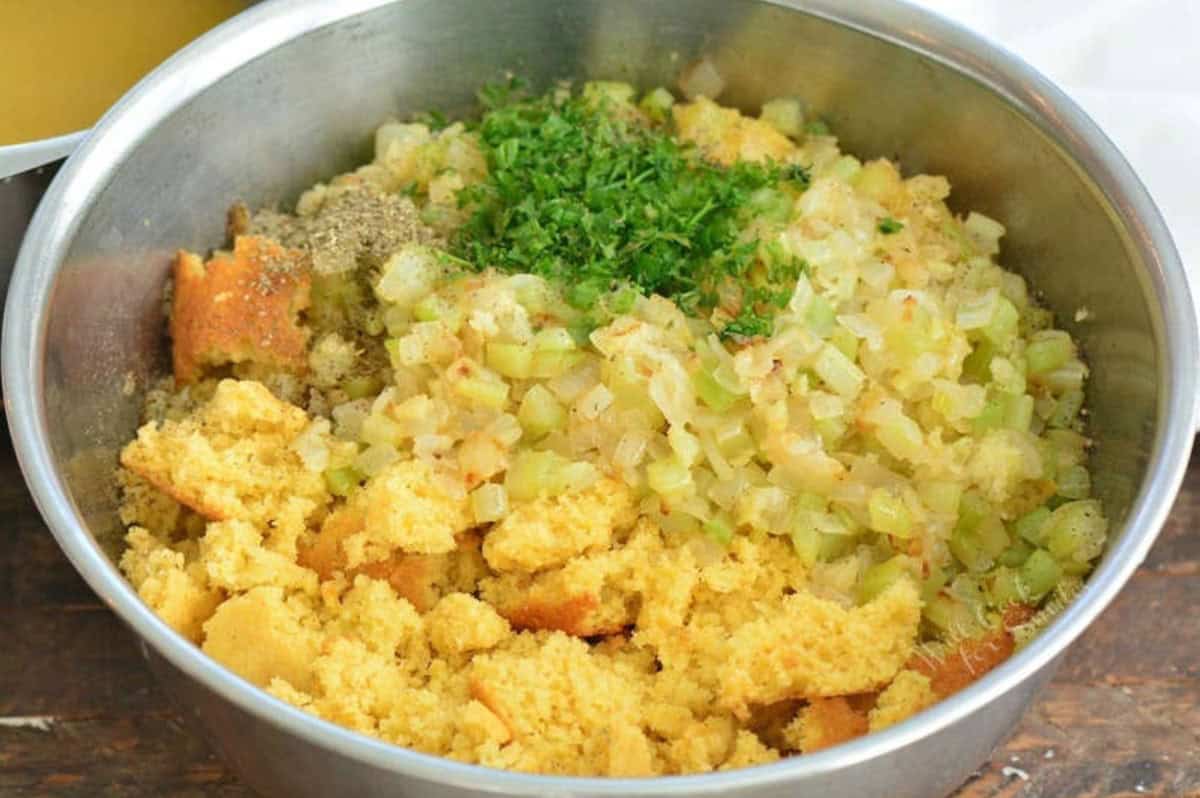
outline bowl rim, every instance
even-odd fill
[[[885,755],[928,736],[993,702],[1052,662],[1100,614],[1142,562],[1166,518],[1186,470],[1196,422],[1197,322],[1180,260],[1162,218],[1140,181],[1112,143],[1072,100],[1018,57],[949,21],[899,0],[861,0],[853,5],[834,0],[758,0],[764,4],[817,17],[913,51],[983,84],[1054,140],[1105,196],[1146,264],[1145,278],[1162,314],[1151,319],[1159,346],[1157,427],[1145,477],[1124,524],[1124,530],[1072,604],[1034,641],[971,686],[896,726],[820,752],[735,771],[649,778],[568,777],[524,774],[465,764],[408,749],[340,727],[281,701],[222,667],[156,617],[93,541],[55,468],[42,392],[47,307],[59,267],[85,211],[127,153],[156,125],[209,85],[262,54],[308,32],[401,0],[287,0],[254,7],[202,36],[145,77],[108,112],[58,174],[28,229],[8,293],[1,348],[5,405],[14,448],[35,502],[63,551],[100,598],[174,667],[250,715],[311,743],[379,769],[486,793],[529,794],[563,793],[669,795],[714,794],[733,787],[765,786],[832,773]]]

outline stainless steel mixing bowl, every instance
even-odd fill
[[[892,0],[745,0],[395,0],[290,0],[262,5],[200,40],[158,70],[124,98],[59,174],[29,230],[10,291],[4,327],[3,374],[9,421],[25,475],[46,521],[82,575],[140,637],[154,670],[198,717],[222,755],[250,785],[281,796],[700,795],[938,796],[962,782],[1015,723],[1066,647],[1111,600],[1150,548],[1180,483],[1195,427],[1197,335],[1182,268],[1159,214],[1121,156],[1072,102],[1023,63],[951,24]],[[255,205],[292,199],[301,188],[367,157],[370,130],[389,115],[434,107],[453,113],[471,108],[474,88],[510,68],[544,84],[559,77],[616,77],[647,86],[669,83],[682,65],[701,54],[713,58],[729,85],[721,100],[753,109],[771,95],[799,94],[829,118],[847,150],[866,156],[898,156],[906,170],[948,174],[958,208],[979,208],[1009,226],[1004,262],[1027,275],[1082,343],[1090,359],[1095,483],[1115,524],[1110,548],[1082,594],[1045,634],[975,685],[897,727],[826,751],[748,770],[659,780],[615,780],[538,777],[481,769],[403,750],[318,720],[270,697],[217,665],[156,618],[122,579],[109,556],[118,543],[111,474],[117,448],[134,431],[140,397],[123,389],[129,374],[139,388],[165,364],[160,299],[170,255],[179,246],[200,250],[220,243],[224,208],[236,197]],[[1081,305],[1092,313],[1086,324],[1071,322]]]

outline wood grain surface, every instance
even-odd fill
[[[0,796],[250,796],[158,689],[141,658],[133,635],[102,605],[65,559],[35,511],[5,436],[0,444],[0,727]],[[1112,798],[1116,796],[1200,796],[1200,532],[1200,457],[1195,457],[1171,518],[1146,563],[1102,618],[1072,647],[1062,668],[1011,738],[954,798]]]

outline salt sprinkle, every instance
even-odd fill
[[[1046,751],[1044,755],[1044,759],[1053,759],[1055,755],[1055,750],[1051,748]]]
[[[1030,777],[1028,773],[1021,769],[1009,766],[1004,766],[1001,771],[1002,775],[1007,778],[1017,777],[1024,781],[1028,781]]]

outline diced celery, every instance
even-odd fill
[[[648,464],[646,470],[648,484],[651,490],[663,496],[672,497],[686,494],[692,489],[693,485],[690,469],[680,461],[677,457],[672,455]]]
[[[552,327],[541,330],[534,336],[533,345],[538,352],[564,352],[576,349],[576,343],[573,337],[565,327]]]
[[[884,562],[873,565],[865,570],[858,586],[858,600],[860,604],[864,604],[881,594],[898,581],[907,577],[911,568],[909,558],[902,555],[897,555]]]
[[[822,546],[822,533],[812,524],[801,520],[792,524],[789,534],[795,553],[806,567],[812,567],[818,560]]]
[[[803,108],[799,100],[792,98],[780,98],[769,101],[762,106],[760,118],[781,133],[791,138],[798,138],[804,134],[804,117]]]
[[[924,618],[943,634],[954,637],[967,636],[976,624],[976,614],[965,602],[942,594],[934,597],[924,605],[922,613]]]
[[[666,119],[675,102],[674,96],[666,88],[658,87],[646,94],[638,105],[642,111],[653,120],[661,122]]]
[[[832,333],[836,323],[836,313],[831,304],[821,294],[815,294],[809,304],[805,318],[806,323],[810,330],[819,337],[826,338]]]
[[[852,553],[857,543],[857,538],[851,535],[819,533],[820,537],[820,543],[818,553],[818,560],[822,562],[830,562]]]
[[[522,451],[515,457],[506,474],[504,486],[510,499],[518,501],[529,501],[544,493],[552,493],[550,488],[555,482],[554,475],[556,470],[560,470],[569,462],[562,456],[550,451]]]
[[[1003,607],[1015,602],[1024,601],[1027,597],[1027,591],[1018,571],[1002,565],[998,567],[991,573],[987,588],[987,595],[990,604],[995,607]]]
[[[383,384],[378,378],[372,375],[362,375],[348,378],[342,387],[351,400],[360,399],[376,395],[382,390]]]
[[[768,187],[764,187],[753,192],[747,199],[747,209],[755,218],[769,221],[782,223],[787,222],[791,214],[792,200],[790,196],[784,192]]]
[[[1054,589],[1062,575],[1062,569],[1050,553],[1042,549],[1036,549],[1020,567],[1019,572],[1020,581],[1030,599],[1038,600]]]
[[[991,320],[982,330],[984,337],[999,347],[1005,347],[1015,339],[1018,330],[1019,313],[1013,303],[1005,297],[1001,296],[997,301],[997,308]]]
[[[998,560],[1001,565],[1012,567],[1016,567],[1022,564],[1028,557],[1034,548],[1031,544],[1022,539],[1017,539],[1014,543],[999,556]]]
[[[578,364],[584,356],[579,351],[538,349],[533,352],[529,376],[541,379],[551,379],[562,375]]]
[[[837,178],[843,181],[851,182],[861,170],[862,164],[860,160],[852,156],[844,155],[834,162],[830,168],[830,173]]]
[[[990,369],[990,364],[996,353],[996,347],[987,340],[976,343],[972,352],[963,360],[963,376],[974,383],[985,384],[991,381],[992,377]]]
[[[704,533],[717,542],[723,545],[728,545],[731,541],[733,537],[733,528],[727,521],[720,518],[715,517],[702,524],[702,529]]]
[[[826,344],[822,349],[813,365],[814,372],[833,390],[844,397],[852,399],[859,393],[865,380],[863,372],[836,347]]]
[[[1057,495],[1070,499],[1085,499],[1090,495],[1091,489],[1090,476],[1086,468],[1082,465],[1074,465],[1061,470],[1056,478]]]
[[[910,538],[914,532],[911,515],[903,500],[893,492],[884,488],[875,488],[869,496],[868,507],[871,528],[878,532],[903,538]]]
[[[986,499],[974,490],[962,493],[958,508],[959,519],[956,527],[970,531],[974,531],[984,519],[993,513],[993,509]]]
[[[852,332],[844,327],[836,325],[829,337],[829,342],[841,352],[848,360],[852,362],[856,359],[858,354],[859,340]]]
[[[817,420],[814,424],[814,428],[820,437],[827,451],[833,451],[848,432],[848,422],[843,418],[828,418]]]
[[[1039,375],[1040,382],[1056,395],[1061,395],[1070,391],[1081,391],[1088,372],[1087,368],[1079,359],[1071,359],[1060,367],[1049,372]]]
[[[1014,525],[1015,532],[1020,538],[1035,546],[1042,545],[1044,538],[1044,527],[1051,514],[1050,510],[1044,506],[1037,508],[1018,519]]]
[[[414,305],[412,310],[413,318],[419,321],[434,321],[439,319],[447,310],[447,306],[446,302],[435,294],[424,297]]]
[[[1024,393],[1020,394],[1004,394],[1003,425],[1008,428],[1024,432],[1029,430],[1033,418],[1034,400],[1032,396]]]
[[[345,497],[360,485],[364,476],[350,465],[338,468],[324,470],[323,475],[326,486],[330,493],[336,496]]]
[[[725,412],[737,402],[740,397],[729,391],[718,382],[710,371],[702,368],[692,374],[692,383],[697,395],[704,403],[717,412]]]
[[[1006,402],[1005,395],[990,392],[982,411],[972,421],[973,430],[977,433],[981,433],[987,430],[999,428],[1004,425],[1006,410]]]
[[[951,534],[949,545],[951,551],[959,561],[971,571],[977,573],[985,571],[992,567],[997,557],[1009,544],[1007,533],[998,518],[991,515],[983,519],[973,528],[964,527],[961,523]]]
[[[530,347],[523,344],[498,342],[492,341],[486,345],[486,365],[503,376],[515,379],[524,379],[529,377],[532,369],[534,352]]]
[[[687,431],[683,426],[673,425],[669,429],[667,435],[669,445],[677,458],[686,467],[691,468],[702,455],[702,446],[698,437]]]
[[[935,480],[920,480],[917,485],[918,494],[925,505],[934,512],[944,514],[953,514],[958,512],[963,490],[961,483]]]
[[[454,381],[454,390],[462,397],[472,403],[496,410],[503,409],[507,402],[509,390],[509,385],[500,381],[478,377],[468,376]]]
[[[1053,410],[1047,419],[1047,425],[1053,428],[1070,428],[1078,418],[1084,402],[1084,393],[1079,390],[1070,390],[1065,392],[1057,399]]]
[[[386,416],[375,412],[364,419],[358,436],[361,441],[370,445],[381,445],[398,446],[405,438],[403,429],[399,424]]]
[[[1034,334],[1025,350],[1025,356],[1028,374],[1041,375],[1058,369],[1069,361],[1074,353],[1074,346],[1068,333],[1058,330],[1047,330]]]
[[[532,386],[526,393],[518,410],[517,418],[525,433],[534,439],[540,438],[550,431],[564,427],[567,421],[567,411],[554,395],[541,384]]]
[[[1055,509],[1046,523],[1045,536],[1045,546],[1055,558],[1061,561],[1073,560],[1077,562],[1087,562],[1099,555],[1102,550],[1107,526],[1099,502],[1094,500],[1071,501]]]

